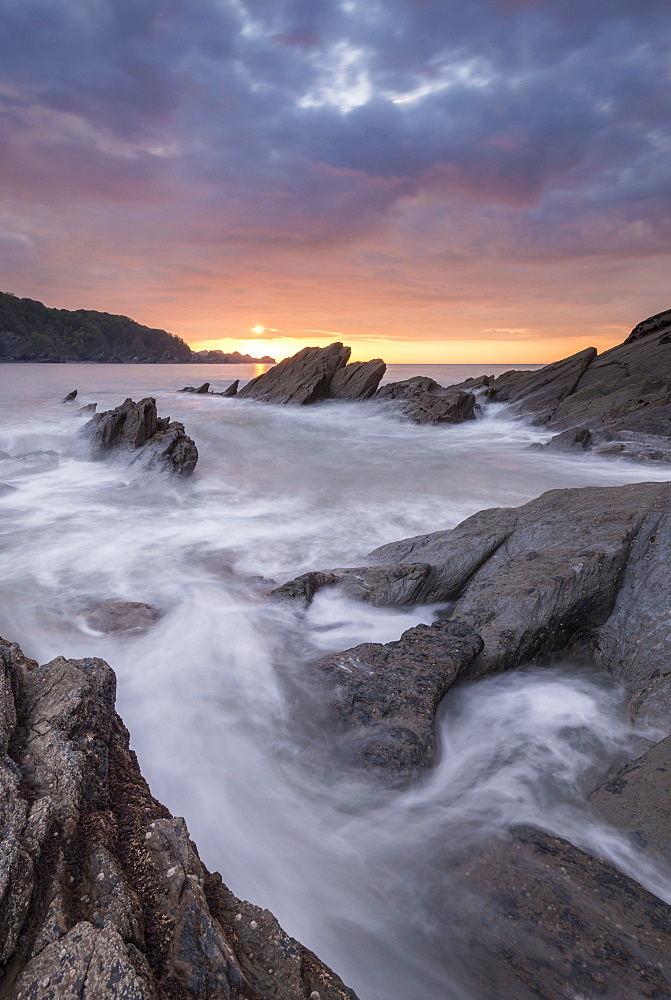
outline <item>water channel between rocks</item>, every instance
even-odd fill
[[[462,1000],[458,956],[438,935],[424,902],[429,892],[450,895],[450,848],[476,843],[479,835],[519,822],[535,823],[609,857],[662,898],[671,898],[671,887],[613,834],[587,817],[583,797],[613,760],[632,755],[647,735],[630,729],[621,692],[608,678],[566,665],[522,670],[459,688],[445,698],[440,714],[441,751],[438,765],[426,779],[405,792],[378,792],[339,773],[320,744],[318,719],[299,696],[309,658],[367,641],[391,641],[417,622],[434,620],[438,607],[396,612],[353,603],[329,591],[320,594],[305,619],[260,597],[260,578],[281,582],[308,570],[360,564],[366,553],[386,541],[453,526],[481,508],[519,505],[550,489],[671,479],[671,468],[533,452],[527,446],[548,436],[494,405],[477,421],[457,426],[417,427],[370,403],[286,408],[212,397],[174,395],[174,389],[210,378],[218,390],[242,373],[208,366],[5,365],[1,367],[0,448],[12,454],[51,448],[63,454],[83,419],[57,401],[78,386],[78,404],[96,401],[101,411],[131,396],[155,395],[160,413],[183,421],[201,456],[190,482],[146,475],[121,463],[90,463],[67,457],[53,470],[11,481],[18,489],[0,496],[2,550],[0,632],[42,663],[56,655],[104,657],[117,672],[119,708],[153,793],[186,821],[206,865],[220,871],[234,892],[272,910],[285,928],[309,946],[366,1000]],[[147,634],[120,638],[94,634],[82,624],[81,611],[101,600],[143,601],[162,609],[162,618]]]

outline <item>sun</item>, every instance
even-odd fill
[[[257,333],[259,334],[264,332],[265,331],[265,327],[261,326],[256,326],[252,328],[252,332]]]

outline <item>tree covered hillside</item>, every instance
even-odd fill
[[[0,292],[0,361],[109,361],[188,362],[192,360],[192,351],[182,339],[163,330],[148,328],[124,316],[83,309],[73,310],[49,308],[37,301]]]

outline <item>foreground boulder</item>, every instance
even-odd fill
[[[445,881],[437,879],[428,904],[437,930],[435,946],[439,954],[450,941],[446,975],[457,951],[466,970],[467,996],[480,1000],[658,1000],[671,996],[671,908],[606,861],[589,855],[567,841],[532,826],[519,826],[502,836],[481,840],[471,835],[445,857]]]
[[[200,1000],[315,1000],[357,1000],[332,971],[281,929],[272,914],[240,900],[203,866],[183,820],[174,818],[152,796],[140,772],[125,727],[114,711],[115,677],[102,659],[64,660],[61,656],[42,667],[24,657],[17,645],[0,640],[0,802],[2,846],[0,872],[0,992],[14,1000],[76,998],[83,1000],[157,1000],[164,997]]]
[[[417,376],[407,380],[388,384],[380,388],[374,398],[380,401],[396,401],[401,412],[415,423],[422,424],[455,423],[475,419],[476,398],[472,393],[451,387],[445,388],[431,378],[421,376]]]
[[[106,601],[97,606],[89,608],[81,613],[81,617],[90,630],[103,634],[135,634],[145,632],[159,620],[160,614],[158,610],[143,602],[113,601]]]
[[[170,421],[170,417],[162,418],[157,417],[156,400],[149,397],[136,402],[129,398],[121,405],[115,409],[95,414],[84,426],[79,433],[79,440],[85,444],[92,458],[101,459],[114,452],[125,452],[135,461],[141,461],[147,468],[166,468],[173,472],[186,476],[191,475],[198,460],[197,448],[192,439],[186,435],[183,423]]]
[[[329,385],[328,398],[332,399],[353,400],[362,400],[371,398],[375,393],[380,382],[386,372],[386,363],[380,359],[374,359],[369,361],[350,363],[336,372]]]
[[[530,415],[534,422],[557,431],[572,431],[575,435],[575,447],[582,451],[588,446],[598,453],[616,455],[650,461],[671,461],[671,309],[649,318],[637,325],[623,343],[599,355],[593,347],[534,372],[508,372],[496,378],[487,376],[468,380],[460,385],[465,390],[479,390],[489,401],[513,403],[519,412]],[[579,435],[581,431],[589,431],[589,441]],[[566,435],[560,448],[565,449],[569,439]]]
[[[271,598],[308,604],[319,588],[337,585],[346,596],[381,606],[407,606],[452,602],[445,612],[462,631],[465,649],[469,631],[478,651],[459,663],[455,677],[478,678],[559,653],[580,657],[612,672],[630,691],[632,713],[642,721],[671,728],[671,619],[671,575],[667,564],[671,545],[671,483],[652,483],[619,487],[554,490],[522,506],[481,511],[454,528],[383,545],[369,555],[369,565],[304,575],[271,591]],[[387,657],[387,646],[366,644],[370,671],[377,671],[375,656]],[[392,695],[383,670],[376,681],[379,701]],[[338,717],[342,715],[335,672],[331,697]],[[389,768],[396,767],[390,755]]]

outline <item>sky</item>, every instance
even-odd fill
[[[671,306],[671,6],[668,0],[82,0],[0,0],[0,288],[56,307],[104,309],[180,334],[196,349],[210,347],[283,357],[303,346],[344,340],[356,360],[376,356],[391,362],[545,362],[594,344],[600,351],[618,342],[642,318]]]

